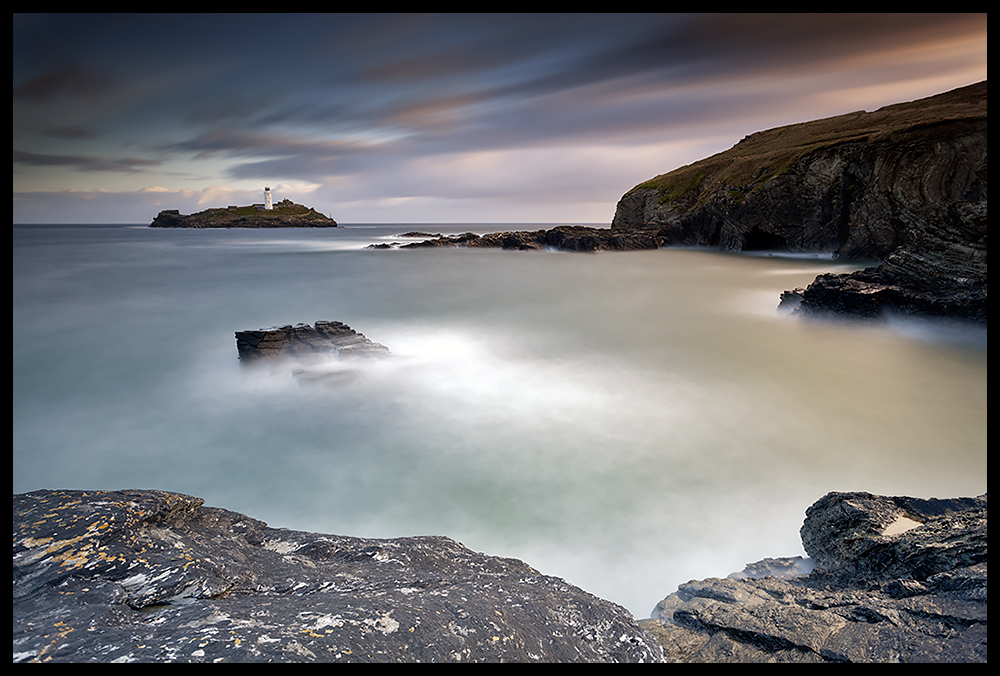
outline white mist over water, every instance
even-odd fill
[[[850,269],[825,259],[734,256],[687,250],[589,254],[451,249],[373,251],[362,247],[392,233],[486,231],[475,226],[405,225],[310,231],[172,231],[119,227],[14,227],[14,493],[43,488],[156,488],[187,493],[280,527],[370,537],[442,534],[489,554],[516,557],[645,617],[657,601],[688,579],[725,575],[763,557],[802,554],[798,531],[806,507],[832,489],[945,498],[986,492],[986,332],[961,331],[953,325],[804,322],[776,313],[779,292],[809,283],[819,272]],[[366,364],[331,385],[298,381],[282,370],[242,370],[236,358],[234,331],[321,319],[340,320],[391,350],[395,358]]]

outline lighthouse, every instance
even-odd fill
[[[272,196],[271,195],[270,188],[266,185],[264,189],[265,201],[265,210],[273,210]]]

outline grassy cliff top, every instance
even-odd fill
[[[655,189],[659,191],[661,203],[694,200],[717,189],[733,189],[747,191],[784,172],[799,158],[816,150],[845,143],[890,140],[904,132],[956,120],[985,120],[987,113],[987,81],[915,101],[887,106],[873,112],[859,111],[828,118],[780,127],[751,134],[728,150],[645,181],[630,190]]]
[[[315,216],[324,217],[310,207],[285,200],[274,205],[272,210],[264,210],[255,206],[234,206],[223,208],[212,208],[192,215],[192,216],[207,215],[219,216],[227,214],[242,217],[296,216],[303,217]]]

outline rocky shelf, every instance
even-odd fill
[[[325,356],[333,358],[366,357],[384,357],[390,354],[388,348],[371,340],[339,321],[318,320],[314,326],[302,323],[247,331],[235,332],[238,355],[242,363],[250,364],[263,360],[282,358],[305,360],[315,356]]]
[[[391,353],[387,347],[371,340],[342,323],[335,321],[320,320],[311,325],[302,323],[247,331],[235,332],[238,356],[241,363],[247,367],[267,365],[273,369],[284,368],[295,378],[303,382],[335,384],[358,376],[361,362],[390,357]]]
[[[122,491],[40,491],[14,496],[14,662],[654,662],[663,659],[659,644],[641,629],[625,609],[593,596],[557,578],[544,575],[521,561],[477,553],[444,536],[377,540],[276,529],[242,514],[204,506],[202,499],[160,491],[126,490]]]
[[[13,662],[987,662],[987,496],[941,500],[877,496],[864,493],[830,493],[808,509],[801,536],[810,559],[775,559],[753,564],[741,575],[686,583],[658,604],[651,619],[636,621],[626,610],[517,560],[477,553],[448,538],[432,536],[378,540],[277,529],[243,514],[206,506],[200,498],[156,490],[85,491],[43,490],[13,496]]]

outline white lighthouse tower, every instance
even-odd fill
[[[265,207],[264,205],[265,210],[273,210],[273,205],[271,192],[269,187],[265,186],[264,190],[265,200]]]

